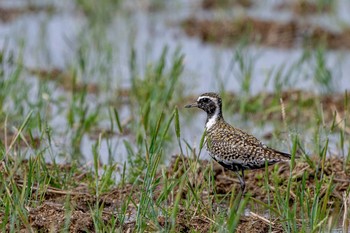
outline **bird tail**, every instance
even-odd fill
[[[274,151],[278,156],[279,154],[280,159],[283,160],[290,160],[292,156],[292,155],[288,153],[275,150]],[[296,159],[301,158],[301,154],[300,151],[296,151],[295,156]]]
[[[279,150],[270,149],[273,153],[274,154],[275,154],[278,159],[282,161],[286,161],[291,159],[291,154],[285,152],[277,151]]]

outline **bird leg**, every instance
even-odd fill
[[[244,171],[245,170],[241,169],[242,173],[242,177],[239,173],[239,171],[235,171],[236,174],[239,180],[241,187],[241,191],[243,195],[245,191],[245,186],[244,175]]]

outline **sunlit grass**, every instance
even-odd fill
[[[95,48],[102,57],[94,64],[91,59],[90,41],[84,39],[81,34],[82,42],[76,52],[77,61],[70,65],[70,90],[61,90],[59,97],[52,96],[61,83],[47,79],[37,81],[38,91],[33,95],[31,82],[27,82],[28,70],[23,64],[21,53],[16,54],[3,48],[0,52],[0,159],[0,228],[2,232],[17,232],[22,229],[32,232],[39,230],[32,226],[31,211],[56,201],[55,206],[63,211],[61,231],[71,231],[74,214],[84,212],[91,221],[91,227],[85,231],[106,232],[124,231],[130,228],[136,232],[176,232],[183,231],[232,232],[238,229],[245,214],[250,211],[265,217],[270,223],[269,228],[272,232],[275,226],[286,232],[323,232],[338,228],[343,220],[345,204],[332,196],[337,184],[334,175],[325,174],[325,163],[327,156],[334,153],[344,158],[343,169],[345,173],[350,161],[349,128],[349,106],[348,93],[344,93],[343,103],[336,106],[341,116],[322,103],[322,96],[312,95],[305,97],[305,92],[285,92],[295,85],[296,77],[302,74],[302,67],[312,64],[310,77],[321,93],[332,93],[334,89],[334,76],[331,69],[326,63],[326,50],[305,51],[295,63],[275,67],[266,74],[266,82],[273,82],[274,90],[273,94],[262,93],[255,96],[251,94],[254,68],[259,58],[251,55],[243,46],[234,51],[232,65],[241,90],[236,97],[225,90],[225,84],[221,85],[226,113],[240,115],[243,121],[251,120],[257,127],[272,123],[272,139],[279,144],[283,140],[286,147],[290,146],[292,155],[288,179],[281,179],[278,164],[272,172],[266,168],[255,185],[265,190],[266,200],[256,199],[252,191],[242,198],[234,189],[226,193],[218,192],[213,162],[200,166],[204,140],[198,132],[198,148],[185,140],[184,127],[191,128],[191,123],[198,120],[192,113],[185,113],[182,107],[185,93],[183,72],[185,65],[185,55],[179,50],[172,52],[165,46],[158,58],[141,68],[136,64],[141,54],[131,47],[129,60],[130,88],[126,90],[126,96],[119,96],[112,93],[119,93],[111,83],[113,62],[111,55],[114,51],[107,40],[101,40]],[[77,1],[78,5],[94,24],[108,24],[111,17],[119,6],[119,1],[104,1],[100,5],[90,1]],[[95,75],[103,80],[96,85],[109,93],[89,93],[87,85]],[[104,128],[96,136],[91,146],[86,150],[83,140],[102,124]],[[120,137],[120,143],[114,147],[112,140],[104,138],[104,134],[108,129],[114,137]],[[302,173],[295,174],[297,163],[307,163],[309,169]],[[330,150],[330,137],[338,136],[337,151]],[[182,126],[179,119],[189,115],[188,124]],[[173,152],[180,154],[173,163],[169,164]],[[91,153],[91,158],[84,157],[82,148]],[[128,109],[129,121],[125,119],[124,109]],[[308,183],[310,175],[315,178],[313,184]],[[106,153],[100,149],[106,143]],[[126,155],[121,155],[121,148],[125,149]],[[310,159],[309,155],[315,155],[318,159]],[[95,31],[91,40],[98,38]],[[108,156],[107,164],[101,161]],[[83,88],[74,88],[81,83]],[[305,136],[309,143],[305,146]],[[348,187],[344,195],[350,193]],[[35,147],[35,141],[41,142]],[[64,144],[59,143],[64,137]],[[297,154],[302,156],[296,159]]]

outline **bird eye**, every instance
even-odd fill
[[[209,101],[209,99],[208,98],[204,98],[202,99],[204,103],[208,103]]]

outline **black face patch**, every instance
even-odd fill
[[[201,98],[199,102],[199,103],[206,104],[207,104],[211,101],[213,101],[211,99],[207,98]]]
[[[212,99],[204,97],[205,98],[201,98],[198,102],[198,107],[202,109],[209,114],[210,114],[210,115],[215,113],[217,107],[215,102]]]

